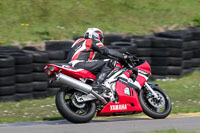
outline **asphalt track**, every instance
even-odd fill
[[[200,130],[200,113],[189,113],[191,114],[171,115],[166,119],[154,120],[156,119],[151,119],[145,116],[125,117],[109,117],[105,119],[97,118],[88,123],[82,124],[74,124],[69,122],[65,120],[50,121],[42,122],[26,122],[16,123],[4,124],[0,124],[0,133],[124,133],[137,132],[146,131],[165,130],[169,129],[190,130],[188,131],[195,130]]]

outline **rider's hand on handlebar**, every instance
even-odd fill
[[[132,60],[137,61],[139,59],[133,55],[130,55],[124,54],[124,59],[127,60],[131,61]]]
[[[130,55],[124,55],[123,59],[124,57],[124,60],[128,60],[132,58],[131,57]]]

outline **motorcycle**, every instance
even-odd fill
[[[77,69],[73,67],[66,63],[49,64],[44,67],[44,70],[48,75],[51,79],[50,82],[59,82],[63,85],[57,93],[55,101],[57,109],[64,118],[73,123],[81,123],[90,122],[96,113],[96,116],[102,116],[123,115],[139,113],[144,112],[148,116],[154,119],[161,119],[165,118],[170,114],[172,107],[169,97],[166,92],[154,83],[147,82],[147,80],[151,74],[151,70],[150,66],[147,61],[141,59],[135,58],[131,58],[123,63],[117,62],[115,67],[112,71],[107,77],[103,84],[107,88],[111,91],[105,91],[101,92],[93,90],[91,85],[94,80],[97,77],[90,72],[81,68]],[[142,88],[138,89],[134,84],[136,80],[142,82]],[[145,80],[139,77],[140,74],[148,75]]]

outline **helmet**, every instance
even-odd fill
[[[84,38],[89,39],[93,39],[102,41],[103,37],[104,39],[103,33],[100,29],[96,28],[88,28],[84,35]]]

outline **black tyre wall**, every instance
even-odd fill
[[[137,53],[135,54],[139,57],[151,57],[152,49],[150,48],[137,48]]]
[[[16,83],[29,83],[33,81],[33,78],[32,73],[28,73],[30,74],[17,74],[16,77]]]
[[[24,50],[24,52],[31,54],[32,54],[32,62],[35,63],[48,63],[48,58],[49,60],[48,53],[44,51],[36,51]]]
[[[33,91],[32,95],[33,93],[33,98],[37,98],[36,99],[40,98],[44,98],[48,96],[50,96],[50,94],[48,94],[48,91]]]
[[[13,85],[9,86],[1,86],[0,89],[0,98],[2,96],[11,95],[15,94],[16,90],[15,86]]]
[[[183,54],[183,50],[178,48],[167,48],[166,50],[168,51],[169,55],[169,57],[177,57],[182,58]]]
[[[33,63],[33,72],[45,72],[43,70],[44,68],[47,64],[48,63]]]
[[[0,87],[3,86],[10,86],[15,84],[15,76],[9,76],[7,77],[0,77]]]
[[[9,76],[11,76],[15,74],[15,67],[11,67],[9,68],[0,68],[0,77]]]
[[[183,69],[182,67],[176,66],[169,66],[168,69],[168,75],[182,75]]]
[[[52,50],[50,51],[61,50],[65,50],[63,51],[68,50],[69,50],[69,49],[72,45],[74,42],[72,41],[46,41],[45,44],[45,48],[47,51]]]
[[[151,60],[151,65],[154,66],[168,66],[168,58],[164,57],[152,57]]]
[[[49,59],[50,60],[63,60],[67,58],[68,51],[58,50],[54,51],[47,51]]]
[[[0,46],[0,53],[2,53],[1,50],[3,50],[3,52],[5,55],[0,55],[0,101],[6,102],[7,101],[15,101],[15,97],[14,95],[16,91],[15,84],[15,60],[12,56],[8,55],[7,50],[13,51],[11,50],[18,50],[18,47],[14,47]]]
[[[167,38],[180,39],[184,41],[191,41],[192,40],[192,36],[190,31],[188,30],[168,30],[170,31],[161,32],[153,34],[158,37],[163,37]]]
[[[152,37],[150,38],[151,40],[151,44],[152,42],[151,47],[154,48],[175,48],[182,49],[183,45],[183,41],[179,39],[164,38],[162,37]]]
[[[192,67],[200,67],[200,58],[193,58],[192,61]]]
[[[15,72],[17,73],[15,74],[27,74],[32,73],[32,64],[26,64],[24,65],[16,65],[16,67],[14,68],[16,68]]]
[[[152,74],[159,75],[168,75],[168,67],[166,66],[151,66],[152,70]]]
[[[200,28],[194,27],[190,27],[187,29],[191,32],[192,36],[192,40],[200,40]]]
[[[191,51],[193,49],[193,45],[192,42],[188,41],[190,42],[183,42],[183,50],[186,51]]]
[[[22,52],[18,53],[14,53],[10,55],[13,56],[15,59],[15,65],[19,65],[30,64],[32,63],[32,55],[30,54],[25,53]]]
[[[122,34],[105,34],[104,37],[104,45],[109,45],[113,42],[120,41],[122,40],[123,36]]]
[[[183,63],[183,58],[173,57],[169,57],[168,60],[168,65],[171,66],[178,66],[182,67]]]
[[[196,58],[200,58],[200,49],[194,49],[193,52],[193,57]]]
[[[0,68],[5,68],[14,67],[15,63],[15,59],[11,56],[7,55],[0,55]]]
[[[14,95],[6,95],[4,96],[0,96],[0,102],[11,102],[16,101],[16,96]]]
[[[16,101],[26,100],[29,99],[33,99],[33,93],[32,92],[30,93],[16,93],[15,96]]]
[[[16,83],[15,85],[16,89],[16,93],[31,93],[33,90],[33,86],[32,82],[30,83]]]
[[[33,84],[33,90],[36,91],[43,91],[47,90],[48,86],[48,84],[49,83],[45,82],[34,81]]]
[[[46,91],[48,86],[48,75],[43,71],[44,67],[48,64],[49,60],[49,56],[47,52],[41,51],[39,52],[34,52],[32,53],[33,57],[33,72],[32,76],[33,80],[32,84],[33,86],[33,90],[32,92],[33,98],[43,98],[49,96],[48,93],[48,91]],[[53,43],[50,47],[50,49],[54,47],[54,45]]]
[[[193,58],[193,51],[183,51],[183,59],[185,60],[189,60]]]
[[[192,61],[193,60],[183,60],[183,69],[188,69],[192,68],[192,64],[193,66]]]
[[[48,79],[48,75],[46,73],[42,72],[35,72],[32,74],[33,78],[32,76],[33,80],[34,81],[47,81]]]
[[[24,50],[27,51],[25,50],[32,51],[38,51],[38,49],[36,47],[32,46],[25,46],[22,48],[24,52]]]
[[[50,64],[63,63],[67,63],[66,60],[49,60],[48,64],[49,63]]]
[[[114,46],[121,47],[118,49],[122,49],[119,51],[122,53],[128,52],[132,54],[135,54],[136,52],[137,47],[135,43],[127,42],[113,42],[109,45]]]
[[[54,96],[54,95],[58,93],[56,92],[58,92],[60,88],[56,87],[55,88],[51,87],[50,87],[46,90],[48,91],[48,95],[50,96]]]

